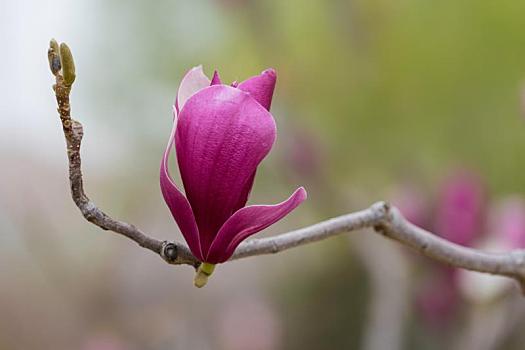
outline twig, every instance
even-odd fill
[[[367,209],[338,217],[304,228],[268,238],[252,239],[240,244],[231,260],[252,256],[276,253],[305,244],[322,240],[343,233],[365,228],[374,228],[376,232],[399,242],[431,258],[459,268],[511,277],[518,281],[525,291],[525,250],[517,250],[502,254],[488,253],[454,244],[416,226],[405,220],[398,210],[385,202],[378,202]],[[54,88],[60,117],[66,141],[69,164],[69,175],[72,198],[79,209],[87,220],[105,230],[113,231],[129,238],[141,246],[158,254],[170,264],[185,264],[197,267],[201,264],[191,253],[187,246],[178,242],[164,242],[150,237],[133,225],[112,218],[99,209],[86,195],[83,186],[81,168],[80,147],[83,134],[82,124],[71,118],[69,96],[75,76],[73,60],[68,48],[63,44],[59,48],[57,42],[52,40],[48,54],[51,70],[57,79]]]
[[[180,243],[173,243],[163,242],[150,237],[133,225],[112,218],[97,207],[87,196],[84,190],[81,166],[80,148],[83,135],[83,128],[81,123],[71,118],[69,97],[74,80],[74,63],[69,49],[64,43],[59,46],[56,41],[52,39],[48,53],[48,57],[51,71],[55,76],[56,82],[53,86],[58,106],[58,110],[66,142],[69,165],[69,176],[72,199],[87,220],[105,230],[109,230],[123,235],[134,241],[139,245],[160,255],[168,262],[176,264],[187,264],[198,267],[198,263],[186,246]],[[65,72],[69,72],[69,76],[73,75],[67,81]]]

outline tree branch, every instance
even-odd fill
[[[150,250],[160,255],[167,261],[174,264],[188,264],[196,267],[199,263],[193,256],[187,247],[180,243],[170,242],[163,242],[150,237],[133,225],[112,218],[101,210],[89,199],[84,190],[81,166],[80,148],[83,135],[83,128],[81,123],[71,118],[69,97],[74,79],[74,63],[69,49],[62,51],[62,47],[68,47],[63,44],[59,47],[56,41],[52,39],[48,52],[48,57],[51,71],[54,75],[56,81],[53,87],[55,94],[60,118],[66,142],[69,165],[69,176],[72,199],[80,210],[82,214],[87,220],[105,230],[109,230],[120,234],[134,241],[140,246]],[[65,79],[66,71],[73,74],[73,78]],[[65,56],[69,53],[69,57]]]
[[[525,292],[525,250],[517,250],[502,254],[488,253],[458,245],[443,239],[408,222],[397,209],[384,202],[378,202],[367,209],[338,217],[307,227],[272,237],[248,240],[239,245],[231,260],[252,256],[276,253],[305,244],[322,240],[343,233],[365,228],[372,228],[377,232],[402,244],[408,246],[424,255],[455,267],[476,271],[511,277],[518,281]],[[69,164],[69,177],[72,198],[86,219],[104,230],[109,230],[122,235],[134,241],[139,245],[158,254],[171,265],[187,264],[196,268],[201,264],[191,253],[187,246],[178,242],[164,242],[150,237],[133,225],[112,218],[101,210],[89,199],[84,191],[81,168],[80,148],[83,135],[83,129],[81,123],[71,118],[69,97],[75,76],[73,60],[68,48],[63,44],[59,48],[57,42],[52,40],[48,53],[50,68],[56,79],[54,89],[63,130],[66,141]]]

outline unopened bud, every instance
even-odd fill
[[[76,78],[75,71],[75,67],[73,57],[69,48],[65,43],[60,43],[60,58],[62,69],[62,73],[65,84],[71,86]]]
[[[61,66],[59,52],[59,46],[56,40],[55,39],[51,39],[48,51],[48,58],[50,69],[55,76],[60,70]]]

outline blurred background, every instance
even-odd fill
[[[64,141],[55,104],[46,53],[50,37],[70,44],[77,65],[77,78],[72,94],[72,116],[84,123],[83,163],[87,194],[108,214],[132,223],[159,239],[182,239],[178,229],[160,195],[157,170],[171,127],[171,107],[180,79],[189,68],[202,63],[209,76],[218,68],[224,81],[242,80],[271,66],[277,70],[278,80],[272,110],[278,126],[278,142],[259,170],[250,203],[280,202],[301,184],[310,192],[308,201],[282,221],[259,235],[277,234],[367,206],[382,199],[394,202],[410,220],[457,243],[495,251],[525,248],[525,130],[522,95],[525,79],[525,2],[518,0],[489,1],[361,0],[334,1],[312,0],[65,1],[0,0],[0,36],[4,49],[0,73],[0,349],[70,349],[93,350],[158,349],[521,349],[525,339],[525,303],[511,281],[446,268],[365,230],[271,256],[252,258],[221,265],[203,290],[192,287],[192,268],[168,266],[156,255],[115,234],[103,231],[84,220],[70,198]]]

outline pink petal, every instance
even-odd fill
[[[189,247],[192,252],[199,260],[203,261],[203,256],[201,249],[197,224],[189,202],[182,192],[178,189],[169,173],[168,164],[169,155],[173,146],[173,141],[176,128],[176,119],[161,163],[160,172],[160,186],[164,199],[180,229]]]
[[[240,208],[244,207],[247,202],[250,193],[253,186],[256,174],[256,170],[255,170],[248,181],[246,183],[239,197],[239,200],[235,206],[236,210]]]
[[[221,228],[210,248],[205,261],[212,263],[220,263],[228,260],[232,255],[239,244],[248,237],[268,227],[281,219],[289,213],[305,200],[307,196],[306,191],[302,187],[298,189],[285,201],[275,205],[256,205],[245,207],[240,209],[231,216]]]
[[[204,74],[201,64],[189,70],[183,78],[180,83],[175,104],[176,111],[179,112],[183,107],[187,100],[194,94],[204,88],[210,86],[210,79]]]
[[[257,166],[270,150],[275,139],[275,123],[270,113],[245,92],[225,85],[214,85],[200,91],[189,99],[180,114],[175,140],[178,162],[186,194],[191,205],[199,229],[202,251],[204,255],[220,228],[232,214],[245,204]]]
[[[244,81],[238,85],[238,89],[248,92],[251,96],[259,102],[262,106],[268,110],[270,110],[271,103],[274,90],[276,82],[276,73],[274,69],[267,69],[259,75],[250,78]]]
[[[219,74],[217,70],[215,70],[211,82],[210,86],[211,85],[218,85],[222,84]]]

